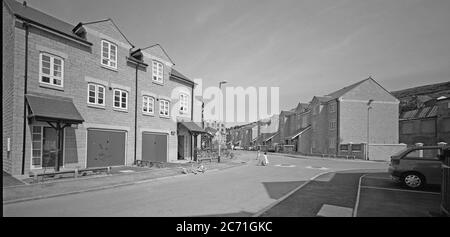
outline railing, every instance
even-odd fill
[[[78,178],[79,175],[84,176],[88,174],[89,173],[107,173],[109,174],[111,170],[111,167],[98,167],[96,168],[77,169],[71,170],[54,172],[34,173],[30,173],[30,177],[34,177],[35,181],[39,181],[39,177],[42,177],[41,181],[44,181],[44,178],[48,177],[52,178],[58,176],[60,176],[66,174],[73,174],[73,178]]]

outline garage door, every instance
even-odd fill
[[[142,160],[151,161],[163,162],[167,162],[167,135],[165,134],[149,133],[143,133],[142,136]]]
[[[126,133],[125,131],[103,130],[88,130],[87,143],[87,167],[96,167],[117,166],[125,164],[125,139]]]

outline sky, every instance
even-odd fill
[[[217,86],[219,81],[228,80],[227,86],[257,87],[266,86],[280,87],[280,110],[289,110],[301,102],[308,102],[316,95],[324,95],[371,76],[389,91],[429,84],[450,81],[450,1],[446,0],[126,0],[28,0],[28,5],[73,24],[107,18],[111,18],[132,43],[138,47],[143,47],[158,43],[162,45],[174,62],[177,70],[192,79],[199,78],[203,79],[203,87]]]

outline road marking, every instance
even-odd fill
[[[279,164],[274,166],[281,167],[285,167],[289,168],[296,167],[295,165],[285,164]]]
[[[329,170],[329,168],[323,167],[310,166],[306,166],[305,168],[312,169],[325,170]]]
[[[325,204],[323,204],[320,210],[317,214],[317,216],[324,217],[352,217],[353,208],[350,208],[340,206]]]
[[[392,182],[392,178],[377,177],[373,177],[369,176],[365,178],[369,179],[373,179],[386,180],[391,180]]]
[[[360,176],[358,185],[357,198],[356,196],[355,208],[354,206],[352,217],[357,217],[357,211],[359,204],[360,200],[360,196],[361,184],[363,178],[367,175],[369,174],[365,174],[361,176]]]
[[[361,186],[362,188],[375,189],[383,190],[394,191],[399,191],[406,192],[419,193],[432,194],[438,195],[442,194],[438,192],[420,191],[414,190],[398,189],[387,188],[371,186]]]

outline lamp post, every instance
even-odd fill
[[[372,107],[371,105],[373,101],[374,100],[370,99],[367,104],[367,139],[366,156],[366,160],[369,160],[369,147],[370,131],[370,109],[372,109]]]
[[[220,120],[221,120],[221,115],[223,107],[219,109],[219,136],[218,153],[218,163],[220,163],[221,153],[221,148],[222,136]],[[228,82],[226,81],[220,81],[219,83],[219,87],[220,91],[221,89],[222,84],[226,84]],[[221,104],[223,104],[223,95],[222,98]]]

